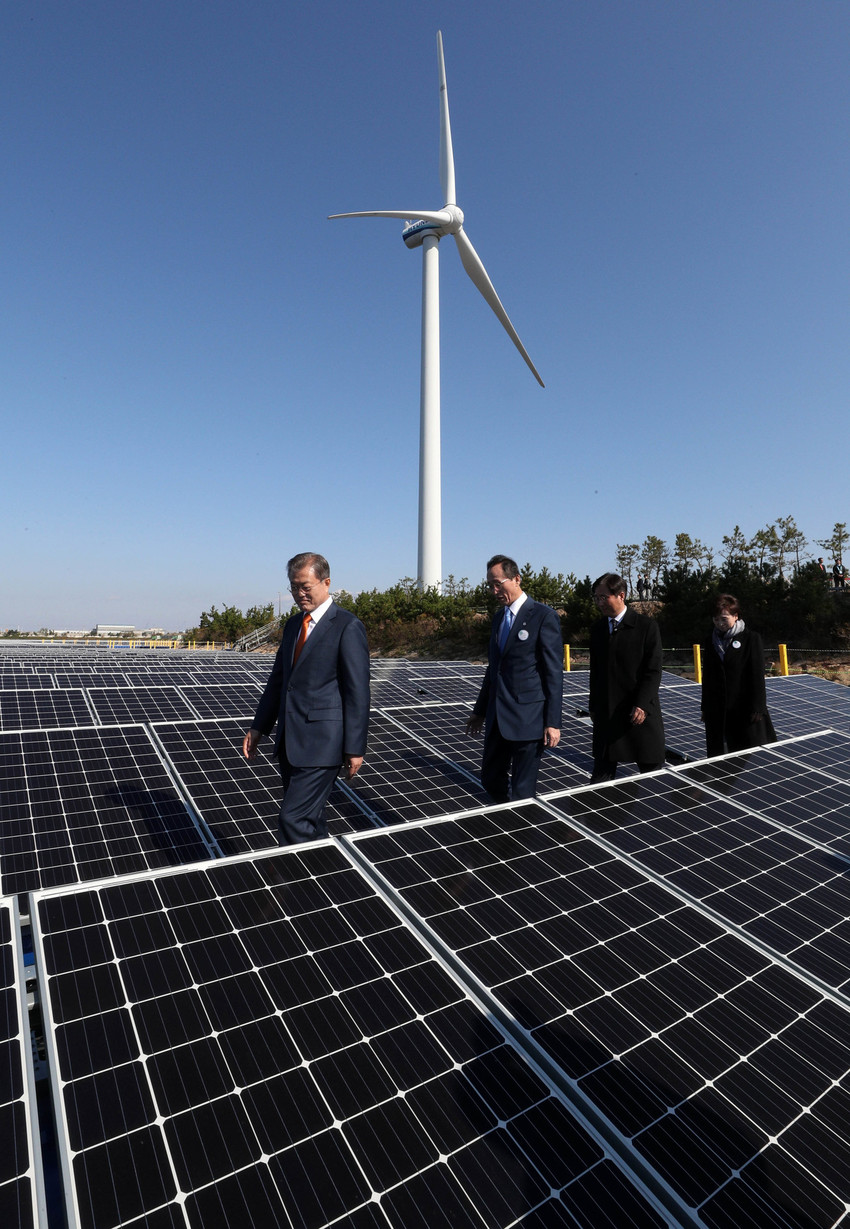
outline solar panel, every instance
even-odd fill
[[[767,702],[775,728],[780,737],[791,737],[830,728],[850,734],[850,691],[848,687],[809,675],[800,675],[766,679]]]
[[[368,753],[361,769],[349,786],[360,802],[383,823],[389,824],[465,810],[481,805],[487,799],[483,790],[453,763],[427,747],[401,728],[389,717],[373,712],[370,723]]]
[[[100,669],[93,666],[88,668],[64,669],[58,666],[52,676],[55,680],[55,684],[58,688],[123,687],[130,685],[126,674],[120,670],[112,670]]]
[[[181,687],[182,693],[200,717],[234,717],[251,722],[255,714],[262,689],[258,681],[238,684],[186,686]]]
[[[12,899],[0,897],[0,993],[3,999],[0,1014],[0,1205],[0,1222],[4,1229],[31,1229],[36,1225],[47,1225],[37,1121],[35,1089],[30,1058],[32,1050],[28,1021],[17,905]]]
[[[827,731],[814,735],[807,735],[797,740],[783,742],[781,749],[783,756],[821,770],[838,779],[846,782],[850,781],[850,734],[833,731]]]
[[[796,748],[804,748],[810,737],[796,742],[773,745],[755,754],[727,756],[710,760],[682,771],[682,776],[713,789],[765,818],[818,844],[850,858],[850,785],[804,762]],[[832,735],[832,739],[843,738],[847,755],[850,742],[845,736]],[[821,747],[823,736],[817,736]]]
[[[846,920],[850,915],[850,861],[821,848],[687,779],[695,770],[690,768],[641,778],[552,800],[553,808],[603,838],[638,864],[757,941],[765,944],[792,965],[806,972],[819,984],[840,992],[850,988],[850,936]],[[752,757],[769,754],[760,749]]]
[[[381,708],[400,705],[444,703],[454,701],[463,701],[470,710],[480,689],[480,681],[467,679],[454,675],[436,676],[423,676],[400,680],[399,675],[395,673],[390,679],[372,678],[372,705]]]
[[[94,714],[87,704],[84,693],[81,689],[59,690],[5,690],[0,690],[0,730],[4,731],[81,726],[89,726],[95,723]]]
[[[198,715],[176,687],[162,686],[138,686],[122,688],[89,688],[88,693],[91,702],[101,721],[105,724],[127,724],[141,721],[190,719]]]
[[[835,1224],[846,1210],[846,1095],[839,1082],[850,1079],[850,1013],[846,1007],[657,883],[622,857],[577,833],[539,804],[530,804],[352,839],[352,843],[481,986],[486,988],[531,1047],[539,1047],[566,1094],[595,1113],[627,1152],[646,1162],[680,1202],[680,1222],[732,1229]],[[644,790],[648,777],[632,783],[585,791],[586,796]]]
[[[469,705],[444,705],[431,707],[413,707],[388,710],[388,715],[397,723],[433,749],[466,771],[478,782],[480,777],[483,739],[471,737],[465,733],[466,722],[470,714]],[[541,760],[538,781],[538,793],[543,794],[586,783],[592,770],[592,757],[589,750],[591,735],[587,726],[565,715],[561,742],[556,750],[545,750]]]
[[[65,894],[40,893],[33,900],[33,923],[67,1190],[67,1219],[88,1229],[123,1226],[359,1226],[506,1226],[531,1215],[528,1226],[628,1224],[649,1229],[669,1222],[598,1138],[576,1120],[556,1093],[335,846],[317,845]]]
[[[276,847],[278,843],[278,817],[283,792],[278,764],[260,748],[257,758],[250,762],[245,760],[241,749],[246,727],[244,720],[232,719],[176,723],[154,723],[152,729],[174,773],[214,837],[222,853],[231,854]],[[335,835],[373,826],[373,822],[339,784],[332,793],[327,808],[329,833]]]
[[[258,676],[262,676],[264,682],[272,668],[274,658],[267,658],[262,669],[253,669],[248,665],[236,665],[232,667],[212,666],[186,671],[187,676],[181,682],[199,685],[219,685],[223,686],[248,684],[253,686],[257,684]]]
[[[690,759],[703,759],[706,754],[705,728],[701,720],[701,687],[692,685],[685,687],[661,687],[659,698],[663,718],[666,744],[669,752],[678,757]]]
[[[0,780],[4,781],[0,803],[0,881],[6,894],[208,858],[209,849],[144,727],[99,727],[0,734]]]

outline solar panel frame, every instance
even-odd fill
[[[0,1012],[0,1072],[0,1140],[4,1141],[0,1165],[0,1221],[5,1229],[47,1229],[48,1220],[38,1119],[32,1040],[30,1032],[25,971],[17,901],[12,897],[0,896],[0,958],[2,1005]]]

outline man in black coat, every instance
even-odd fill
[[[656,620],[630,610],[626,605],[626,582],[616,573],[605,573],[593,585],[594,599],[602,616],[592,627],[590,641],[590,712],[593,723],[594,770],[591,779],[592,783],[615,779],[618,762],[636,762],[641,773],[662,767],[665,756],[665,738],[659,702],[659,687],[662,675],[662,649],[659,629]]]

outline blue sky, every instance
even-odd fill
[[[0,13],[2,312],[3,559],[0,627],[89,627],[100,621],[183,628],[211,605],[277,602],[287,556],[306,548],[328,555],[336,588],[383,588],[416,571],[421,253],[406,251],[394,220],[327,221],[328,213],[373,208],[440,208],[436,29],[443,29],[458,191],[466,228],[547,388],[541,390],[465,273],[450,238],[441,243],[443,572],[477,581],[493,551],[580,576],[613,566],[616,544],[687,532],[716,547],[737,522],[747,535],[789,513],[809,538],[826,537],[848,509],[850,6],[830,0],[494,0],[409,7],[383,0],[302,4],[220,0],[8,0]]]

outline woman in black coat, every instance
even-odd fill
[[[709,757],[754,747],[777,740],[767,708],[764,669],[764,652],[761,637],[745,629],[737,599],[729,594],[720,594],[715,604],[712,636],[702,647],[702,716],[705,726],[707,753]]]

